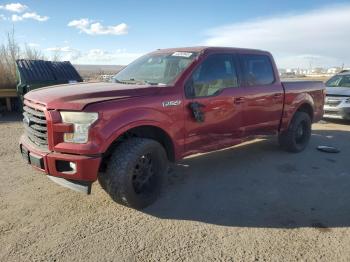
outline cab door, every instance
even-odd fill
[[[239,81],[237,72],[238,66],[235,54],[211,54],[204,59],[194,71],[185,85],[185,91],[186,95],[185,102],[185,126],[186,130],[185,141],[185,151],[189,154],[217,149],[236,144],[242,135],[241,123],[242,114],[242,104],[235,102],[237,97],[244,96],[243,91],[239,86]]]
[[[242,97],[241,102],[243,106],[242,125],[245,131],[245,136],[274,134],[278,129],[282,115],[283,109],[284,90],[281,84],[276,78],[272,61],[269,55],[261,54],[241,54],[239,57],[243,76],[242,87],[245,91],[245,97]]]

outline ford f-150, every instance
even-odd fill
[[[126,67],[115,76],[113,83],[85,83],[61,85],[33,90],[25,95],[24,104],[24,125],[25,131],[20,140],[20,150],[26,162],[43,172],[50,178],[61,185],[89,193],[93,182],[99,180],[101,185],[116,202],[135,208],[142,208],[154,202],[160,191],[164,175],[169,161],[176,161],[192,154],[208,152],[232,146],[260,135],[278,135],[280,146],[290,152],[302,152],[307,145],[311,135],[311,124],[322,119],[325,94],[323,82],[281,82],[273,57],[269,52],[259,50],[217,47],[194,47],[188,48],[160,49],[141,57]]]

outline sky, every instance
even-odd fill
[[[63,60],[69,60],[76,64],[113,64],[124,65],[144,54],[159,48],[194,46],[198,45],[240,47],[261,49],[270,51],[275,58],[279,68],[299,68],[344,66],[350,68],[350,1],[309,0],[277,1],[273,0],[257,1],[250,0],[240,1],[219,0],[213,1],[206,0],[196,1],[186,0],[157,1],[153,0],[143,1],[130,0],[126,1],[88,1],[72,0],[48,1],[42,0],[20,1],[0,1],[0,44],[5,41],[7,32],[15,29],[16,40],[21,44],[40,50],[49,57],[59,52]]]

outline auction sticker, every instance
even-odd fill
[[[174,56],[184,57],[188,58],[191,57],[193,53],[189,52],[175,52],[171,55]]]

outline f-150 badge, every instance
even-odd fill
[[[163,107],[177,106],[181,104],[181,100],[176,100],[174,101],[166,101],[162,102]]]

